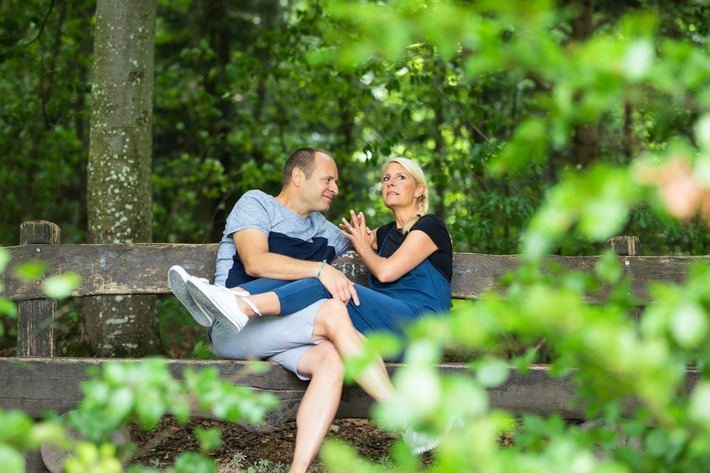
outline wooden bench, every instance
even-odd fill
[[[90,366],[100,366],[109,361],[131,362],[136,360],[55,357],[53,323],[57,302],[44,296],[40,280],[30,284],[14,278],[14,269],[21,263],[40,261],[50,263],[44,278],[68,272],[78,273],[82,279],[72,296],[143,294],[170,294],[166,275],[170,266],[180,263],[192,274],[210,279],[213,275],[217,244],[169,244],[165,243],[92,245],[86,244],[60,244],[59,228],[50,222],[34,221],[21,224],[21,245],[8,248],[12,262],[2,275],[5,297],[18,303],[18,357],[0,359],[0,407],[4,409],[20,409],[36,417],[48,409],[61,413],[72,409],[80,399],[79,385]],[[584,420],[584,407],[574,403],[576,391],[569,378],[551,378],[547,365],[536,365],[524,375],[514,370],[505,384],[489,391],[490,405],[516,414],[531,413],[546,415],[557,413],[570,420]],[[217,366],[225,378],[275,393],[282,406],[269,417],[265,428],[277,428],[292,419],[307,384],[276,364],[266,373],[253,373],[245,369],[247,362],[228,360],[169,360],[169,367],[178,378],[186,367]],[[634,277],[630,288],[639,301],[647,301],[646,287],[653,281],[683,282],[689,263],[709,257],[657,256],[635,256],[638,238],[620,237],[609,242],[622,261],[624,271]],[[518,265],[519,256],[455,253],[452,290],[454,299],[473,300],[495,285],[504,274]],[[363,418],[368,416],[371,399],[355,386],[345,389],[337,416],[341,418]],[[334,263],[355,282],[366,283],[367,270],[355,256],[339,257]],[[599,256],[562,257],[550,256],[552,260],[570,270],[592,271]],[[469,376],[470,372],[464,363],[450,363],[439,366],[442,373]],[[688,389],[694,385],[697,373],[690,371]],[[388,364],[388,370],[396,370],[397,364]]]

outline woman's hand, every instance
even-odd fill
[[[367,227],[364,214],[361,212],[357,215],[354,210],[350,210],[350,221],[344,218],[342,219],[342,223],[339,225],[343,233],[352,243],[355,250],[360,253],[368,247],[373,248],[375,240],[375,233]]]

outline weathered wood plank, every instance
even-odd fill
[[[495,255],[464,253],[454,253],[454,276],[452,282],[452,292],[457,299],[475,299],[488,290],[495,287],[506,273],[518,267],[521,258],[516,255]],[[632,278],[630,290],[640,303],[648,302],[649,298],[648,288],[654,283],[663,282],[682,284],[686,279],[690,266],[695,263],[710,263],[710,256],[619,256],[618,259],[622,267],[623,274]],[[545,258],[545,271],[549,273],[561,268],[565,271],[573,271],[592,273],[601,256],[556,256],[552,255]],[[595,297],[603,298],[609,293],[609,288],[603,288]]]
[[[173,264],[181,264],[191,273],[200,277],[212,278],[214,272],[217,244],[176,244],[146,243],[144,244],[121,244],[101,245],[79,244],[49,245],[28,245],[9,247],[11,262],[4,274],[5,297],[15,300],[34,299],[44,297],[41,288],[42,280],[53,275],[60,275],[67,272],[76,272],[83,279],[74,292],[73,296],[135,294],[166,294],[170,292],[167,282],[167,271]],[[39,261],[48,262],[49,266],[43,278],[31,284],[14,277],[14,268],[23,262],[36,262]]]
[[[44,277],[72,271],[82,276],[82,282],[74,292],[73,296],[135,294],[168,294],[167,271],[174,264],[182,264],[191,274],[211,279],[213,275],[217,244],[181,244],[149,243],[139,244],[89,245],[85,244],[49,245],[34,244],[8,247],[12,259],[9,267],[3,274],[4,296],[15,301],[44,298],[40,280],[30,283],[14,278],[14,268],[21,262],[45,261],[51,264]],[[520,261],[518,255],[493,255],[469,253],[455,253],[452,292],[456,299],[474,299],[496,285],[505,273],[516,268]],[[710,256],[619,256],[626,274],[633,276],[632,291],[640,301],[648,300],[648,284],[656,281],[683,282],[692,262],[710,262]],[[563,256],[548,256],[546,262],[570,270],[591,272],[600,256],[567,257]],[[366,285],[367,270],[358,258],[353,255],[336,259],[334,264],[353,280]]]
[[[61,228],[55,223],[43,220],[36,220],[34,221],[23,222],[20,226],[20,232],[19,239],[21,245],[34,244],[51,244],[55,245],[60,243],[61,237]]]
[[[33,299],[20,301],[17,305],[18,316],[17,321],[18,342],[17,351],[18,356],[54,356],[55,352],[54,327],[54,320],[57,304],[55,300],[47,299],[43,293]],[[61,232],[59,226],[51,222],[39,220],[22,223],[20,229],[20,241],[22,245],[38,244],[51,246],[60,244],[60,238]]]
[[[32,416],[39,416],[44,412],[51,410],[60,414],[75,408],[81,398],[80,383],[86,379],[88,367],[101,367],[107,362],[130,363],[142,360],[78,358],[0,358],[0,408],[21,410]],[[489,391],[490,408],[504,409],[518,416],[528,412],[546,416],[557,413],[568,420],[584,420],[584,407],[577,404],[574,385],[568,377],[556,378],[550,376],[550,368],[546,365],[535,365],[524,375],[511,368],[511,376],[505,384]],[[295,420],[295,411],[308,384],[275,363],[270,363],[271,369],[264,373],[255,373],[249,369],[249,362],[230,360],[166,360],[171,371],[176,378],[180,379],[187,368],[202,369],[213,366],[218,368],[222,377],[232,382],[253,387],[258,390],[273,392],[280,399],[281,407],[267,421],[263,429],[279,428],[284,422]],[[371,398],[356,386],[348,386],[343,393],[337,418],[368,418],[372,402]],[[466,364],[452,363],[438,366],[442,375],[471,376]],[[698,380],[697,370],[688,370],[688,392]],[[400,365],[388,364],[388,369],[392,375]],[[197,417],[212,417],[207,413],[195,411]]]
[[[55,352],[54,322],[57,306],[57,301],[53,299],[33,299],[19,302],[17,306],[18,311],[17,332],[17,355],[28,357],[53,357]]]

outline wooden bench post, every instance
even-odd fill
[[[57,304],[56,300],[49,298],[22,301],[18,303],[17,336],[17,357],[51,357],[55,356],[54,321]],[[22,223],[20,229],[20,245],[60,244],[60,228],[52,222],[38,220]],[[41,258],[41,247],[35,249]],[[35,284],[41,284],[41,280],[37,280]]]
[[[618,236],[612,238],[607,241],[607,244],[617,256],[639,256],[640,250],[640,239],[636,236]]]
[[[619,236],[611,238],[607,242],[607,244],[617,256],[639,256],[640,250],[640,239],[636,236]],[[639,327],[641,315],[642,315],[643,309],[639,307],[635,307],[630,310],[630,314],[634,319],[637,328]],[[624,270],[627,270],[628,261],[625,261]]]

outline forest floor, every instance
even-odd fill
[[[295,444],[296,431],[294,423],[289,423],[284,429],[267,433],[254,433],[239,425],[208,420],[195,420],[183,427],[171,418],[164,418],[157,428],[148,432],[143,431],[134,425],[130,426],[131,440],[136,443],[139,449],[132,461],[150,467],[162,469],[172,465],[179,454],[186,452],[199,452],[199,446],[193,431],[194,427],[215,428],[221,430],[222,446],[209,454],[218,467],[219,473],[233,473],[247,471],[277,473],[286,472],[291,461]],[[397,437],[377,429],[368,420],[356,419],[341,419],[335,421],[331,426],[328,438],[346,441],[363,457],[377,463],[388,463],[390,456],[390,450]],[[320,459],[316,458],[309,471],[314,473],[327,472]],[[431,454],[425,454],[422,458],[423,465],[431,461]]]

